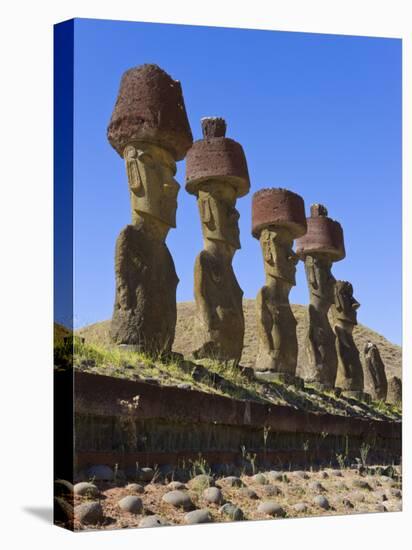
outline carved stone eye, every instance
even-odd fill
[[[127,146],[125,149],[124,153],[124,157],[128,159],[131,159],[136,158],[136,149],[132,146]]]
[[[138,160],[149,166],[154,166],[154,161],[153,157],[149,153],[141,151],[139,151],[138,154]]]

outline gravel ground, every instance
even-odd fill
[[[261,477],[241,476],[244,487],[233,487],[223,478],[215,477],[215,486],[221,489],[224,501],[218,504],[209,503],[203,496],[204,487],[194,484],[186,483],[182,490],[188,493],[193,503],[193,509],[208,510],[213,522],[231,521],[230,517],[220,511],[221,505],[228,502],[241,509],[245,520],[261,520],[274,518],[257,510],[263,502],[275,503],[282,508],[282,513],[286,518],[394,511],[400,511],[402,507],[402,479],[400,468],[394,469],[397,473],[393,478],[379,475],[361,475],[357,469],[343,469],[338,471],[326,468],[318,471],[307,471],[308,479],[299,472],[281,472],[286,474],[281,478],[268,472],[262,472],[267,482],[263,482]],[[127,486],[106,482],[94,482],[100,493],[98,497],[74,495],[75,506],[85,502],[99,501],[103,509],[103,521],[95,525],[83,525],[75,518],[75,530],[131,528],[139,527],[139,523],[146,516],[155,514],[170,525],[184,524],[187,511],[162,501],[163,495],[174,488],[168,486],[170,479],[158,480],[143,484],[144,492],[137,495],[143,502],[143,511],[137,515],[120,510],[118,502],[127,495],[134,494]],[[315,499],[320,496],[324,497],[328,503],[322,507],[316,501],[325,503],[323,499]],[[245,491],[245,486],[253,491],[257,496],[251,497],[252,491]],[[270,506],[260,507],[269,510]]]

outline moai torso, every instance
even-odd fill
[[[264,263],[265,277],[265,284],[258,293],[256,300],[256,314],[259,343],[255,369],[259,376],[284,379],[288,382],[294,382],[297,364],[298,347],[296,331],[297,323],[289,303],[289,292],[295,284],[296,264],[298,260],[292,248],[294,237],[306,233],[306,224],[303,200],[297,195],[285,189],[264,189],[254,194],[252,206],[252,234],[260,241]]]
[[[128,71],[123,75],[119,94],[108,130],[109,141],[124,159],[129,187],[132,217],[132,224],[125,227],[117,238],[115,255],[116,295],[110,332],[112,340],[117,344],[128,345],[151,354],[162,354],[171,352],[174,338],[176,322],[176,289],[178,281],[172,257],[165,243],[169,230],[176,226],[177,197],[180,186],[174,178],[176,170],[176,161],[183,158],[192,141],[179,82],[174,81],[158,67],[153,65],[144,65]]]
[[[364,352],[365,378],[365,386],[368,390],[374,400],[380,400],[385,401],[387,397],[388,385],[384,364],[381,358],[378,347],[370,342],[365,345]]]
[[[307,220],[308,231],[305,236],[297,240],[297,253],[304,262],[310,300],[307,312],[307,330],[304,341],[305,354],[305,360],[302,373],[306,381],[317,384],[323,388],[331,388],[335,386],[338,362],[335,343],[336,337],[329,322],[328,313],[334,301],[334,289],[335,279],[331,273],[332,262],[342,260],[345,256],[342,228],[339,223],[327,217],[327,210],[323,205],[315,204],[311,206],[311,215]]]
[[[188,153],[186,166],[187,170],[186,187],[188,192],[196,195],[202,227],[204,250],[196,257],[194,273],[194,292],[196,307],[194,323],[194,358],[207,358],[237,364],[240,360],[243,348],[244,328],[244,319],[242,303],[243,294],[233,270],[232,261],[235,251],[240,248],[238,220],[239,214],[235,207],[237,198],[247,193],[249,188],[249,181],[246,162],[242,148],[239,144],[225,136],[226,125],[223,119],[215,118],[202,119],[203,139],[195,142]]]
[[[360,304],[353,298],[353,289],[351,284],[345,281],[336,281],[335,286],[335,300],[332,309],[332,314],[334,330],[336,337],[336,348],[338,360],[338,365],[336,381],[336,386],[340,388],[345,392],[363,392],[364,388],[364,377],[359,352],[354,341],[352,332],[354,327],[357,323],[357,318],[356,311]]]

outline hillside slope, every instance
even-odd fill
[[[402,350],[400,346],[393,344],[381,335],[362,325],[358,325],[354,331],[354,339],[363,357],[363,348],[367,340],[377,344],[385,365],[388,377],[395,376],[402,377],[401,369],[402,355]],[[192,350],[193,317],[195,308],[194,302],[182,302],[177,304],[178,314],[174,350],[188,356]],[[257,351],[257,338],[255,308],[255,301],[251,299],[245,299],[244,304],[245,323],[246,327],[245,331],[244,348],[241,363],[245,366],[253,366]],[[85,337],[88,342],[106,345],[110,345],[109,330],[109,320],[98,323],[92,324],[75,331],[81,336]],[[302,374],[305,360],[303,349],[304,337],[306,330],[306,307],[301,305],[291,305],[298,323],[297,330],[299,347],[298,366],[298,374]]]

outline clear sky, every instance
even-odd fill
[[[204,116],[223,116],[228,124],[227,136],[241,142],[247,158],[251,182],[251,193],[238,201],[242,249],[235,254],[234,268],[246,298],[254,298],[265,280],[259,243],[251,236],[251,199],[254,192],[265,187],[284,187],[300,194],[304,199],[308,216],[310,204],[320,202],[326,205],[332,217],[343,225],[347,257],[333,266],[334,277],[352,282],[355,296],[361,304],[357,319],[397,343],[401,344],[401,66],[402,40],[392,39],[124,22],[79,19],[75,23],[75,82],[74,161],[75,195],[75,327],[111,318],[114,299],[114,247],[118,233],[131,220],[124,162],[107,142],[106,131],[117,94],[122,73],[129,68],[145,63],[156,63],[182,84],[186,107],[194,138],[201,138],[200,118]],[[173,256],[180,281],[177,292],[177,301],[193,300],[193,268],[195,258],[202,248],[201,229],[195,199],[184,190],[185,164],[178,162],[177,178],[182,186],[178,199],[177,228],[170,231],[167,242]],[[308,304],[308,292],[303,266],[301,262],[298,266],[297,285],[290,294],[291,303]]]

